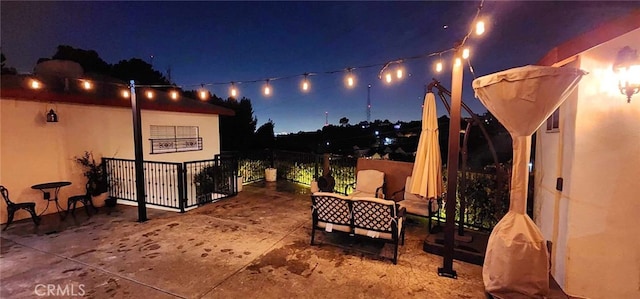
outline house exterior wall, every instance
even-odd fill
[[[534,218],[546,238],[553,241],[552,274],[568,294],[591,298],[640,298],[640,236],[637,232],[640,222],[638,215],[640,187],[637,181],[640,176],[640,95],[635,95],[628,104],[625,96],[620,94],[611,66],[618,50],[627,45],[635,49],[640,49],[640,28],[580,53],[575,63],[577,67],[590,73],[581,80],[577,90],[561,107],[560,133],[545,133],[544,126],[538,131],[536,153],[535,213]],[[555,191],[556,177],[564,178],[563,191]]]
[[[115,107],[58,103],[50,104],[43,102],[2,99],[0,105],[0,183],[8,188],[12,202],[36,202],[36,212],[41,213],[46,205],[42,192],[29,188],[35,184],[54,181],[71,181],[72,185],[61,188],[59,196],[61,205],[66,208],[66,199],[70,196],[84,193],[84,187],[86,180],[83,175],[83,169],[74,161],[74,157],[80,156],[86,151],[92,151],[97,162],[102,157],[134,159],[132,116],[132,109]],[[176,162],[210,159],[220,152],[218,115],[209,114],[183,113],[148,110],[142,110],[141,115],[144,159],[153,161]],[[177,153],[150,154],[150,125],[170,125],[199,126],[199,136],[203,138],[203,150]],[[60,120],[56,123],[45,123],[45,115],[49,108],[54,108]],[[0,204],[0,223],[7,223],[6,204]],[[29,214],[24,211],[18,211],[14,220],[28,218]],[[46,214],[57,211],[50,206]]]

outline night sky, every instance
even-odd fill
[[[23,73],[30,73],[39,57],[52,57],[60,43],[96,52],[109,64],[134,57],[144,59],[166,75],[171,69],[171,80],[185,89],[198,89],[203,83],[213,93],[224,98],[228,96],[229,82],[235,81],[241,95],[251,99],[259,126],[272,119],[277,132],[315,131],[324,125],[327,111],[329,124],[337,124],[340,118],[347,117],[352,125],[366,119],[367,85],[371,84],[371,120],[408,121],[420,119],[425,84],[436,78],[445,86],[450,86],[450,54],[442,55],[446,68],[441,74],[434,71],[435,58],[408,59],[402,64],[408,74],[403,80],[389,84],[377,78],[382,64],[393,60],[423,55],[449,49],[468,32],[479,3],[475,2],[13,2],[1,1],[1,46],[8,65]],[[506,69],[535,63],[553,47],[608,20],[640,7],[640,2],[554,2],[490,1],[485,3],[480,17],[487,19],[487,32],[481,37],[470,37],[467,43],[471,50],[470,61],[477,77]],[[479,113],[486,111],[473,96],[471,85],[473,74],[466,67],[463,100]],[[356,86],[350,90],[344,86],[344,69],[355,66]],[[303,76],[289,77],[310,72],[311,91],[303,93],[299,86]],[[271,79],[272,96],[262,96],[261,89],[266,79]],[[438,103],[440,115],[445,112],[442,104]],[[357,67],[379,65],[367,68]]]

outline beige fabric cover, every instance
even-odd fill
[[[472,82],[476,95],[490,112],[505,126],[512,136],[514,152],[510,196],[510,209],[493,230],[489,239],[483,267],[483,280],[487,291],[497,298],[542,298],[549,292],[549,267],[546,243],[539,229],[526,213],[526,204],[531,136],[576,87],[584,72],[578,69],[534,66],[524,66],[481,77]]]
[[[347,225],[332,224],[332,230],[336,231],[340,231],[350,233],[351,231],[351,227]],[[322,221],[318,221],[318,227],[324,229],[326,228],[327,223]]]
[[[376,170],[370,169],[368,170],[362,170],[358,171],[356,181],[356,187],[354,192],[348,196],[352,197],[376,197],[376,190],[384,185],[384,172]],[[380,191],[380,196],[384,196],[381,189]]]
[[[401,208],[405,208],[407,213],[424,217],[428,217],[429,213],[429,201],[433,201],[436,199],[430,199],[428,200],[422,197],[407,191],[410,187],[412,179],[409,175],[406,179],[405,185],[404,200],[398,202]],[[431,209],[437,209],[437,205],[433,204]]]
[[[425,95],[423,106],[422,123],[422,130],[420,136],[412,173],[413,180],[410,188],[405,189],[411,193],[419,195],[426,198],[437,198],[442,192],[442,176],[441,165],[442,165],[438,133],[438,126],[436,110],[435,98],[434,94],[430,92]]]

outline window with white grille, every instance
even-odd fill
[[[170,126],[150,125],[151,154],[155,154],[177,152],[202,150],[202,139],[199,135],[199,127],[195,126]]]
[[[546,132],[559,132],[559,119],[560,115],[559,110],[561,108],[557,108],[549,118],[547,119],[546,124]]]

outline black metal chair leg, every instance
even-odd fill
[[[89,209],[89,206],[87,202],[84,202],[84,208],[86,212],[88,217],[91,217],[91,213]]]
[[[36,226],[38,226],[40,223],[40,218],[35,211],[35,206],[32,208],[27,208],[28,211],[31,215],[33,221]]]
[[[399,247],[398,240],[396,240],[395,245],[395,249],[393,263],[396,264],[397,264],[398,248]]]
[[[311,240],[310,244],[313,245],[314,245],[315,229],[316,228],[312,228],[311,236]]]
[[[8,213],[9,211],[8,215],[8,219],[7,224],[6,224],[4,229],[2,230],[6,230],[9,227],[13,220],[14,216],[15,210],[9,210]]]

